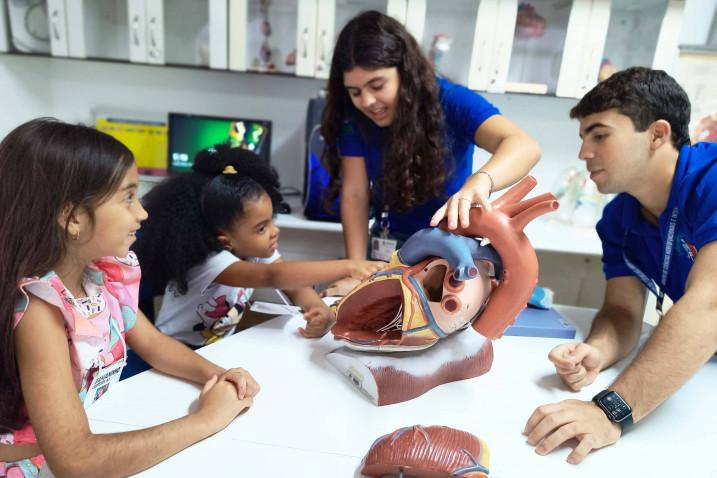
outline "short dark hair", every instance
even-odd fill
[[[643,67],[632,67],[614,74],[594,87],[570,110],[570,117],[580,119],[595,113],[599,113],[611,109],[617,109],[623,114],[631,119],[637,131],[644,131],[657,120],[664,119],[672,126],[671,141],[674,147],[678,149],[690,143],[688,127],[690,118],[690,101],[684,89],[666,72]]]

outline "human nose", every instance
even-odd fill
[[[272,238],[274,238],[278,237],[280,232],[280,228],[273,223],[272,224],[272,229],[273,227],[272,234]]]
[[[579,159],[584,160],[590,159],[594,157],[594,154],[591,148],[590,149],[584,140],[580,148],[578,156]]]
[[[361,97],[361,101],[362,105],[364,108],[368,108],[372,106],[376,101],[375,96],[372,94],[368,92],[362,92]]]
[[[137,215],[137,219],[140,223],[144,221],[148,218],[148,213],[144,207],[142,206],[141,201],[137,203],[139,210]]]

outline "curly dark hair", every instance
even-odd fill
[[[338,149],[338,142],[345,119],[355,120],[360,130],[364,130],[371,121],[355,108],[343,83],[343,74],[358,66],[366,69],[397,68],[400,81],[397,110],[393,122],[387,130],[380,188],[383,194],[384,204],[397,211],[406,211],[441,194],[447,174],[442,143],[443,112],[439,100],[439,90],[433,68],[410,33],[395,19],[376,11],[366,11],[351,19],[341,31],[334,50],[328,83],[327,104],[323,114],[321,132],[327,146],[321,159],[331,178],[324,204],[330,205],[338,195],[341,185],[341,162]]]
[[[691,105],[687,94],[677,81],[663,71],[642,67],[632,67],[625,70],[619,71],[597,85],[582,98],[570,111],[570,117],[580,119],[595,113],[599,113],[611,109],[617,109],[631,119],[637,131],[645,131],[651,124],[660,119],[666,120],[671,126],[671,143],[677,149],[690,144],[689,125]]]
[[[22,278],[41,276],[54,269],[66,254],[66,243],[70,240],[67,229],[74,211],[80,210],[86,211],[94,225],[94,211],[118,189],[127,172],[134,163],[134,156],[123,144],[106,134],[84,126],[66,124],[50,118],[39,118],[20,125],[7,135],[0,145],[0,203],[4,206],[2,226],[0,232],[0,342],[0,434],[21,428],[27,422],[15,354],[14,311],[23,296],[17,285]],[[67,206],[72,206],[64,225],[58,222]]]
[[[204,262],[211,253],[220,251],[224,248],[216,236],[230,228],[235,221],[243,216],[245,202],[259,199],[263,193],[268,193],[275,210],[282,200],[277,175],[267,162],[250,151],[225,145],[217,145],[197,153],[191,172],[179,174],[169,178],[156,186],[145,195],[142,202],[150,217],[143,224],[134,249],[142,265],[144,282],[149,285],[155,295],[162,294],[167,284],[171,282],[181,294],[187,293],[187,273],[191,268]],[[232,166],[237,174],[222,174],[227,166]]]

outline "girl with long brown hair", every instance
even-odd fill
[[[323,159],[331,177],[327,205],[341,192],[340,208],[347,258],[363,259],[367,252],[369,210],[373,210],[374,223],[369,246],[373,258],[386,259],[392,250],[415,231],[437,223],[446,216],[449,228],[468,224],[468,210],[473,206],[489,207],[488,198],[491,192],[509,186],[524,176],[539,159],[540,149],[536,142],[480,95],[437,75],[415,40],[399,22],[379,12],[369,11],[360,14],[348,22],[339,35],[333,54],[328,85],[327,104],[322,121],[322,135],[327,146]],[[492,157],[473,175],[474,144],[491,153]],[[330,287],[328,293],[340,293],[346,287]]]
[[[156,330],[137,308],[140,271],[135,256],[130,251],[136,232],[148,215],[137,199],[138,175],[132,153],[114,138],[89,128],[40,118],[17,127],[0,144],[0,204],[6,205],[0,230],[0,411],[0,476],[48,476],[46,466],[57,476],[123,476],[135,474],[224,428],[243,410],[250,406],[260,387],[244,369],[225,370]],[[130,347],[153,367],[165,373],[204,385],[196,411],[182,418],[144,430],[110,434],[92,434],[85,411],[118,379]]]

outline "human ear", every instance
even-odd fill
[[[664,144],[668,143],[669,145],[671,142],[671,126],[669,122],[665,120],[661,119],[654,122],[650,127],[651,131],[651,149],[656,150]]]
[[[71,238],[75,240],[79,239],[79,236],[82,229],[82,223],[78,209],[74,204],[68,203],[63,208],[58,218],[58,222],[60,229],[66,233]]]
[[[221,244],[223,248],[229,251],[233,251],[233,247],[231,241],[231,240],[227,235],[223,234],[219,234],[217,237],[218,240]]]

